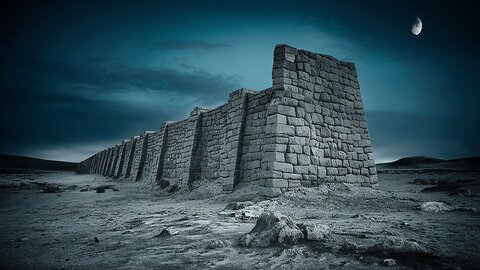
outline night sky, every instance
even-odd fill
[[[50,159],[80,161],[100,150],[147,130],[158,130],[163,121],[185,119],[194,106],[215,107],[225,102],[230,92],[241,87],[261,90],[271,86],[271,71],[274,45],[284,43],[299,48],[330,55],[356,64],[376,162],[391,161],[405,156],[424,155],[448,159],[480,155],[480,61],[478,4],[468,4],[456,1],[275,1],[236,1],[200,2],[175,1],[127,2],[115,1],[1,2],[0,70],[0,153],[24,155]],[[423,30],[418,37],[409,31],[416,16],[423,21]]]

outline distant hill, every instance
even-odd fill
[[[480,157],[462,158],[460,159],[444,160],[430,157],[422,156],[416,156],[412,157],[407,157],[388,163],[381,163],[377,164],[377,169],[443,169],[450,169],[473,170],[480,170]]]
[[[23,156],[7,155],[0,154],[0,169],[6,170],[19,169],[28,169],[43,170],[66,171],[72,171],[76,170],[78,163],[70,162],[59,161],[47,160]]]

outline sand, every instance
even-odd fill
[[[143,183],[116,182],[99,175],[84,175],[71,172],[34,172],[0,175],[0,269],[9,269],[207,269],[311,269],[334,268],[376,269],[385,268],[409,269],[448,268],[471,269],[479,268],[480,232],[480,172],[452,171],[425,172],[412,170],[390,171],[379,174],[379,184],[374,188],[340,184],[326,184],[316,189],[299,188],[274,199],[263,201],[245,188],[233,194],[212,195],[216,182],[191,192],[166,193]],[[254,228],[258,217],[265,210],[278,211],[292,219],[295,223],[329,229],[329,234],[317,241],[303,240],[296,244],[259,248],[242,246],[238,240]],[[451,191],[421,192],[425,188],[433,187],[439,181],[460,182],[470,192],[470,196],[450,195]],[[243,204],[240,209],[225,209],[228,203],[247,199],[254,202]],[[430,206],[442,206],[443,211],[425,211],[424,203]]]

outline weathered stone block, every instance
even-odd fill
[[[295,172],[293,173],[300,174],[308,174],[309,166],[295,166],[293,170]]]
[[[308,137],[310,134],[310,128],[305,126],[299,126],[301,127],[296,127],[295,130],[297,132],[295,132],[297,136],[304,137]]]
[[[298,165],[302,165],[300,166],[306,165],[310,165],[310,158],[309,156],[304,154],[300,154],[299,156],[298,154]]]
[[[318,166],[317,169],[317,175],[320,177],[325,177],[327,175],[326,168],[322,166]]]
[[[301,180],[302,178],[303,177],[299,174],[289,173],[283,173],[283,177],[284,179],[293,180]]]
[[[289,125],[298,126],[304,126],[305,124],[305,120],[301,118],[293,117],[289,117],[287,118],[287,122]]]
[[[301,154],[303,153],[303,149],[301,145],[289,145],[288,148],[288,152],[291,153],[296,153]]]
[[[278,105],[277,110],[278,113],[288,116],[296,116],[295,108],[290,106],[282,105]]]
[[[263,161],[274,161],[285,162],[285,154],[282,152],[265,152],[263,156]]]
[[[283,172],[286,173],[292,173],[293,171],[293,165],[288,163],[278,162],[273,162],[272,166],[272,170],[277,171]]]
[[[295,153],[286,153],[285,156],[285,161],[288,163],[295,165],[297,165],[297,154]]]

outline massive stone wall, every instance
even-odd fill
[[[267,154],[273,162],[267,165],[267,170],[270,174],[265,179],[265,191],[269,194],[279,193],[283,190],[297,186],[316,186],[323,182],[377,183],[375,164],[371,153],[370,140],[365,118],[356,70],[353,63],[340,61],[330,56],[313,53],[283,45],[275,47],[272,76],[275,97],[268,111],[268,119],[273,119],[267,125],[267,137],[272,137],[272,147],[275,149]]]
[[[207,181],[220,182],[224,190],[233,190],[239,183],[258,185],[260,195],[275,196],[289,189],[300,186],[317,186],[325,182],[341,182],[375,184],[377,179],[356,71],[353,63],[340,61],[332,57],[301,50],[285,45],[276,45],[274,53],[274,61],[272,73],[272,87],[259,92],[243,89],[232,92],[227,103],[215,109],[195,108],[186,120],[164,123],[158,131],[147,132],[100,152],[80,163],[78,170],[83,173],[97,173],[132,181],[143,181],[173,190],[193,188]]]

